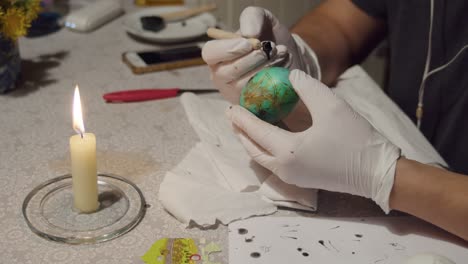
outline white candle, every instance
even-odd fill
[[[96,211],[99,206],[98,200],[97,177],[96,152],[96,139],[94,134],[90,133],[85,133],[84,124],[82,116],[81,103],[78,86],[75,89],[73,107],[73,128],[78,134],[71,137],[70,140],[71,165],[72,169],[72,184],[74,203],[75,208],[84,213],[90,213]]]

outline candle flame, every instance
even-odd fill
[[[81,103],[79,89],[78,85],[76,85],[74,93],[73,112],[73,129],[82,136],[85,132],[84,124],[83,120]]]

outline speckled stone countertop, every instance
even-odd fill
[[[119,90],[157,87],[212,88],[207,67],[201,66],[136,76],[121,61],[122,52],[131,50],[150,49],[153,44],[139,42],[127,35],[121,26],[122,17],[86,35],[65,30],[44,37],[20,40],[23,80],[17,90],[0,97],[0,223],[0,263],[141,263],[140,258],[157,239],[164,237],[186,237],[203,238],[221,244],[223,249],[221,259],[227,264],[227,227],[221,226],[207,230],[195,228],[187,229],[164,210],[158,202],[158,190],[165,173],[179,162],[198,139],[188,122],[178,98],[127,104],[107,104],[101,97],[103,93]],[[37,185],[47,180],[69,172],[69,137],[74,134],[71,113],[73,89],[75,83],[79,83],[87,131],[95,133],[97,140],[98,170],[128,177],[141,189],[150,207],[142,222],[130,232],[116,239],[96,245],[73,246],[48,241],[32,233],[24,220],[21,209],[24,198]],[[320,192],[318,216],[382,216],[381,210],[370,201],[362,198],[328,192]],[[312,217],[316,214],[287,211],[281,211],[275,215],[299,215]],[[218,93],[201,95],[205,97],[220,98]]]

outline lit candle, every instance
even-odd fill
[[[90,213],[96,211],[99,206],[98,200],[97,177],[96,154],[96,139],[94,134],[90,133],[85,133],[84,123],[83,121],[80,96],[78,86],[76,86],[74,95],[73,110],[73,128],[78,134],[71,137],[70,140],[71,165],[72,169],[72,186],[75,208],[84,213]]]

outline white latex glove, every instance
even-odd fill
[[[284,181],[301,187],[322,189],[359,195],[373,199],[385,212],[389,212],[389,196],[393,185],[396,163],[400,155],[400,150],[376,131],[368,122],[357,113],[344,101],[336,96],[328,87],[299,70],[293,70],[289,77],[294,88],[312,115],[313,125],[308,129],[302,132],[293,133],[267,123],[259,119],[245,109],[239,106],[234,106],[227,110],[227,115],[237,131],[241,141],[254,160],[277,175]]]
[[[262,41],[268,40],[273,42],[273,48],[271,57],[269,61],[262,50],[254,50],[249,42],[244,38],[213,40],[206,43],[202,51],[202,57],[209,66],[211,70],[211,76],[214,83],[225,99],[232,103],[239,103],[240,92],[248,80],[257,72],[263,68],[269,66],[282,66],[291,69],[300,69],[308,73],[318,79],[320,79],[320,71],[315,54],[299,36],[295,35],[291,35],[287,27],[280,23],[276,17],[269,11],[259,7],[246,7],[240,16],[240,28],[239,33],[243,36],[249,38],[256,38]]]

